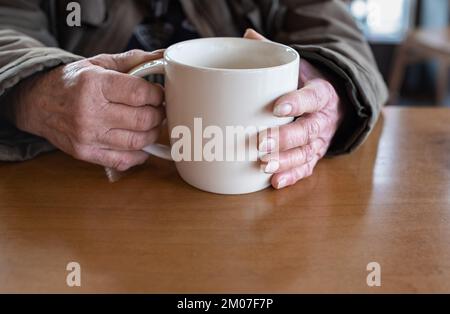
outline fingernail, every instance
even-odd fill
[[[278,182],[277,186],[276,187],[277,189],[281,189],[287,186],[288,184],[288,180],[285,178],[281,178]]]
[[[273,114],[276,116],[282,117],[287,116],[292,113],[293,108],[291,104],[287,103],[285,103],[275,106],[274,111],[273,109]]]
[[[272,138],[266,138],[262,140],[259,145],[259,151],[264,152],[270,152],[274,150],[276,145],[275,140]]]
[[[266,166],[264,170],[264,172],[270,174],[274,173],[279,169],[280,165],[278,161],[276,160],[270,160]]]

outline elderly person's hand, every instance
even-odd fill
[[[135,165],[142,164],[149,156],[140,149],[156,141],[159,134],[159,126],[164,118],[164,111],[161,105],[163,101],[163,89],[158,85],[150,83],[143,79],[123,74],[139,64],[162,56],[162,52],[148,53],[137,49],[126,53],[114,55],[101,55],[59,67],[26,80],[13,90],[14,118],[17,127],[22,130],[45,138],[61,150],[79,159],[123,171]]]
[[[333,86],[321,73],[305,60],[301,60],[299,89],[280,97],[274,104],[273,115],[280,117],[297,117],[295,121],[279,128],[278,132],[265,132],[259,144],[259,150],[267,154],[262,157],[262,166],[265,172],[274,174],[271,181],[274,188],[279,189],[292,185],[302,179],[311,175],[317,163],[326,153],[333,137],[343,117],[343,107]],[[263,36],[250,29],[245,32],[244,38],[266,40]]]

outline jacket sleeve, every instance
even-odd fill
[[[78,60],[83,58],[58,48],[56,39],[50,33],[47,17],[42,9],[40,0],[0,0],[0,161],[18,161],[32,158],[38,154],[53,148],[45,140],[19,131],[4,119],[4,113],[11,104],[7,103],[9,98],[4,96],[9,92],[21,81],[39,72]]]
[[[344,3],[337,0],[281,0],[279,11],[283,14],[273,32],[272,39],[292,46],[298,51],[301,57],[309,61],[331,76],[342,101],[347,104],[347,111],[342,124],[335,135],[328,154],[333,155],[351,152],[365,140],[376,123],[382,107],[387,100],[388,95],[386,86],[378,70],[369,46],[357,26]]]

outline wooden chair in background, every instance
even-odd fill
[[[393,104],[397,102],[400,88],[404,78],[406,67],[409,64],[427,60],[437,60],[439,64],[436,81],[437,85],[436,98],[439,105],[444,104],[448,91],[450,60],[450,27],[439,29],[418,29],[411,31],[402,44],[398,47],[394,61],[389,84],[391,98],[389,103]]]

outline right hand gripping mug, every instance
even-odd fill
[[[241,194],[255,192],[270,186],[270,175],[261,171],[258,159],[258,132],[293,122],[293,118],[285,118],[275,117],[272,113],[272,107],[275,100],[281,96],[298,88],[299,69],[300,57],[294,49],[277,43],[239,38],[203,38],[178,43],[166,49],[163,58],[143,64],[132,70],[129,74],[142,77],[152,74],[164,74],[167,119],[171,141],[171,148],[156,144],[146,147],[144,151],[162,158],[174,160],[179,174],[188,183],[204,191],[222,194]]]

